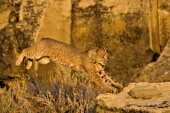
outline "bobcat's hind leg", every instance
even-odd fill
[[[48,57],[43,57],[37,60],[39,62],[37,63],[44,64],[48,64],[50,62],[50,58]]]
[[[18,57],[16,61],[16,65],[19,66],[22,62],[25,56],[25,51],[23,50]]]

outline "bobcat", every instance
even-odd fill
[[[53,39],[47,38],[43,38],[31,47],[24,49],[20,54],[17,60],[16,61],[16,65],[19,66],[25,57],[29,59],[28,64],[26,68],[29,69],[32,65],[32,60],[35,60],[39,62],[39,63],[46,64],[50,62],[50,59],[57,63],[67,66],[73,69],[73,70],[86,72],[92,79],[96,84],[105,89],[108,91],[113,92],[115,91],[115,88],[120,89],[122,88],[122,86],[112,81],[110,77],[105,73],[103,67],[107,62],[107,54],[105,49],[94,49],[87,51],[83,51],[76,48],[74,48],[69,45],[59,41]]]

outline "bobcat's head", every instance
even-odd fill
[[[107,53],[105,48],[101,49],[96,48],[88,51],[88,55],[93,63],[95,64],[98,63],[102,65],[105,65],[107,62]]]

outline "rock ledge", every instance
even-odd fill
[[[96,112],[101,112],[99,113],[106,112],[131,112],[136,113],[140,112],[151,113],[170,113],[170,82],[158,83],[150,83],[142,82],[140,83],[133,83],[129,84],[129,86],[124,88],[122,92],[116,95],[107,93],[108,94],[102,94],[100,95],[96,98],[97,100]]]

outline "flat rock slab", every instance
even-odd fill
[[[161,91],[160,91],[158,87],[155,86],[150,84],[145,84],[147,85],[143,85],[137,86],[131,89],[129,89],[131,90],[127,93],[134,98],[149,99],[156,97],[160,97],[163,96]]]
[[[106,112],[110,111],[117,112],[135,112],[162,113],[170,113],[170,82],[158,83],[150,83],[143,82],[139,83],[133,83],[129,84],[129,86],[124,88],[122,92],[118,94],[117,95],[108,93],[99,95],[96,99],[97,99],[97,103],[96,112],[100,112],[101,113],[101,111]]]

